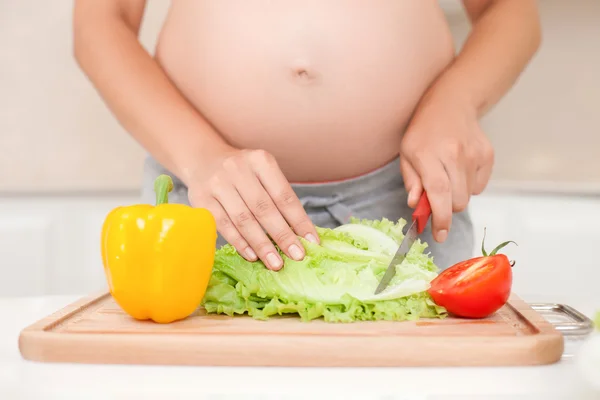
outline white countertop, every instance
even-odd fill
[[[78,299],[70,296],[25,297],[0,298],[0,314],[2,318],[0,333],[0,399],[14,400],[27,399],[176,399],[286,399],[317,398],[338,399],[449,399],[471,400],[480,399],[571,399],[576,400],[599,399],[600,393],[596,392],[584,381],[573,358],[567,358],[554,365],[535,367],[489,368],[348,368],[228,368],[192,367],[126,366],[36,363],[23,360],[20,355],[17,341],[19,333],[23,328]],[[594,298],[533,298],[520,294],[526,301],[564,303],[572,306],[590,317],[600,305],[598,295]],[[577,350],[578,343],[567,343],[566,351]]]

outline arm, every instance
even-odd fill
[[[465,210],[472,195],[480,194],[486,186],[491,175],[494,159],[494,152],[490,142],[479,126],[478,119],[490,109],[514,84],[540,45],[541,39],[540,27],[535,0],[462,0],[466,10],[473,24],[473,29],[460,53],[424,94],[405,133],[400,149],[402,174],[409,194],[408,205],[415,207],[424,188],[427,192],[432,210],[433,235],[437,242],[444,242],[449,232],[453,213]]]
[[[243,256],[252,262],[259,258],[271,269],[281,269],[283,261],[265,232],[269,234],[284,252],[293,259],[300,260],[306,255],[297,235],[318,243],[318,234],[294,192],[272,156],[265,151],[236,149],[229,145],[179,92],[153,58],[146,51],[137,40],[146,0],[76,0],[74,12],[74,49],[76,59],[116,117],[128,132],[165,167],[179,177],[188,188],[188,197],[192,206],[208,209],[215,218],[219,232]]]
[[[473,25],[472,31],[454,62],[440,77],[432,90],[458,89],[474,107],[478,116],[485,114],[514,84],[541,44],[541,31],[536,0],[463,0],[463,5]]]
[[[176,175],[188,186],[194,178],[199,159],[206,159],[229,147],[194,108],[186,101],[152,57],[144,50],[137,37],[143,16],[146,0],[76,0],[74,10],[74,52],[76,60],[100,94],[109,108],[128,132],[165,167]]]

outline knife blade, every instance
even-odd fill
[[[396,272],[396,266],[403,262],[412,245],[423,231],[431,214],[431,207],[426,193],[424,190],[420,199],[412,215],[412,222],[406,234],[394,256],[387,268],[385,273],[378,285],[374,294],[376,295],[380,293],[386,288]]]

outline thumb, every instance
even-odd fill
[[[410,208],[415,208],[417,204],[423,190],[421,180],[417,172],[412,166],[408,160],[402,158],[400,161],[400,165],[401,171],[403,178],[405,187],[408,193],[408,204]]]

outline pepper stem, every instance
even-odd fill
[[[481,249],[484,256],[494,256],[501,249],[510,243],[512,243],[518,246],[518,244],[513,241],[507,241],[502,243],[492,250],[492,252],[488,255],[485,249],[484,243],[485,241],[486,232],[486,228],[484,228],[484,233],[482,241],[482,245]]]
[[[156,205],[164,204],[168,203],[168,193],[173,190],[173,182],[171,177],[167,175],[162,174],[156,178],[154,184],[154,188],[156,195]]]

